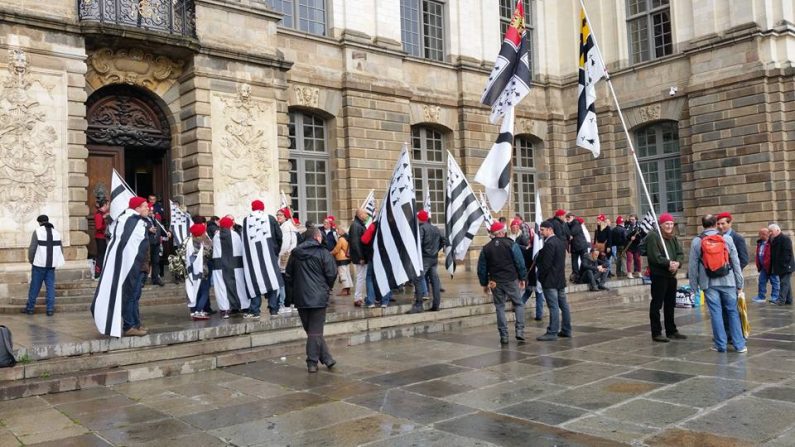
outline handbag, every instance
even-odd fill
[[[604,242],[595,242],[594,245],[594,249],[599,251],[601,253],[606,253],[606,243]]]

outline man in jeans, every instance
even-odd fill
[[[770,301],[779,305],[791,305],[793,301],[792,297],[791,282],[791,276],[793,271],[795,271],[795,259],[793,256],[793,246],[792,241],[787,235],[782,233],[780,226],[772,222],[769,226],[771,244],[771,272],[779,278],[780,286],[780,293],[777,301]]]
[[[690,250],[688,274],[691,288],[695,290],[699,288],[704,291],[705,296],[710,315],[714,344],[711,349],[718,352],[726,352],[727,346],[727,336],[723,319],[724,311],[728,318],[728,329],[731,335],[731,341],[738,354],[747,352],[746,341],[743,335],[737,305],[737,297],[744,285],[742,272],[738,255],[732,237],[728,234],[721,235],[729,255],[729,270],[721,276],[715,276],[719,273],[708,274],[704,264],[702,247],[705,239],[718,234],[716,217],[712,215],[707,215],[702,218],[703,233],[693,239]]]
[[[33,315],[36,300],[43,282],[46,286],[46,314],[51,317],[54,313],[55,295],[55,269],[61,267],[64,263],[60,234],[49,221],[48,215],[41,215],[36,219],[39,226],[33,233],[28,252],[28,260],[32,264],[31,279],[27,304],[22,313]]]
[[[757,241],[755,256],[755,263],[759,273],[758,282],[758,294],[752,301],[762,303],[766,302],[767,284],[769,281],[771,285],[771,301],[774,302],[778,300],[780,287],[779,277],[772,274],[771,265],[771,249],[769,238],[769,230],[766,226],[758,231],[759,238]]]
[[[536,339],[540,341],[553,341],[561,337],[572,337],[570,312],[566,297],[565,260],[565,249],[564,242],[559,238],[555,237],[554,227],[550,222],[546,221],[540,225],[540,232],[544,240],[544,244],[536,259],[538,270],[538,276],[549,311],[550,317],[550,323],[545,334]],[[562,312],[562,328],[560,321]]]
[[[484,288],[485,294],[491,292],[496,310],[500,344],[505,345],[509,343],[507,322],[505,314],[505,305],[508,300],[512,302],[515,315],[515,321],[516,339],[521,342],[525,341],[524,332],[524,304],[520,298],[525,287],[526,269],[522,253],[518,245],[508,237],[504,224],[498,221],[491,225],[490,231],[495,236],[482,250],[479,257],[477,270],[480,283]]]

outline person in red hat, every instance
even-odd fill
[[[647,259],[649,264],[651,275],[651,283],[650,322],[652,339],[656,342],[668,342],[672,339],[686,339],[685,335],[679,333],[674,321],[674,312],[676,300],[677,281],[676,276],[683,261],[684,256],[682,246],[674,232],[675,224],[673,216],[667,212],[658,217],[659,231],[652,231],[646,238]],[[663,327],[660,322],[660,311],[662,307],[663,313],[666,336],[662,334]]]
[[[246,287],[245,274],[243,268],[243,244],[240,235],[233,230],[235,223],[233,216],[226,215],[219,220],[219,228],[213,238],[212,260],[213,264],[213,283],[216,299],[222,318],[229,319],[233,310],[235,313],[249,309],[251,302]]]
[[[594,241],[593,248],[598,249],[604,256],[605,260],[609,260],[612,256],[612,230],[610,226],[610,223],[605,214],[599,214],[597,217],[597,222],[593,240]]]
[[[641,238],[643,233],[638,222],[637,214],[630,214],[626,224],[627,240],[627,245],[625,250],[626,262],[626,270],[628,278],[641,277],[641,263],[640,246]]]
[[[610,268],[610,273],[620,277],[625,276],[624,267],[624,248],[627,242],[627,233],[623,216],[620,215],[616,217],[615,224],[611,231],[611,241],[612,245],[611,249],[613,254],[608,264]]]
[[[744,236],[734,230],[732,226],[733,216],[728,212],[722,212],[717,215],[717,227],[719,232],[724,235],[729,235],[732,239],[737,250],[741,268],[743,269],[749,264],[749,258],[747,245]]]
[[[497,316],[497,324],[501,344],[506,346],[509,342],[507,320],[505,314],[505,305],[508,300],[512,301],[515,317],[515,330],[516,339],[520,342],[525,341],[524,328],[524,304],[522,300],[522,293],[525,289],[527,273],[524,258],[518,245],[508,237],[504,224],[498,221],[492,224],[490,231],[494,236],[483,248],[478,259],[477,270],[479,281],[485,292],[492,294]]]
[[[438,260],[438,253],[444,246],[444,239],[437,227],[428,222],[429,214],[426,210],[422,210],[417,213],[418,220],[420,221],[419,230],[419,236],[421,248],[423,268],[423,274],[415,280],[415,301],[413,306],[409,313],[417,313],[423,311],[423,300],[422,285],[430,283],[430,289],[433,300],[430,311],[438,311],[440,308],[440,284],[437,270]]]
[[[328,251],[332,251],[336,245],[338,237],[339,237],[336,230],[335,219],[334,215],[329,215],[323,220],[322,233],[324,238],[325,244],[324,244]]]
[[[280,226],[282,234],[282,243],[279,252],[279,267],[283,275],[291,253],[299,243],[298,237],[300,232],[295,223],[290,209],[285,207],[277,211],[276,219]],[[290,313],[294,310],[291,302],[287,302],[286,289],[283,285],[279,290],[278,294],[279,304],[279,314]]]
[[[198,272],[192,272],[192,274],[199,277],[200,283],[195,302],[195,306],[190,307],[192,320],[196,321],[210,319],[209,314],[205,311],[209,306],[210,272],[210,265],[212,258],[212,242],[207,233],[205,224],[201,223],[197,223],[190,227],[191,238],[187,243],[192,244],[194,252],[198,253],[201,249],[203,254],[202,271]]]
[[[144,239],[141,246],[146,248],[139,251],[139,256],[136,256],[136,261],[139,265],[136,280],[133,282],[134,286],[129,297],[123,295],[122,304],[123,336],[140,336],[147,335],[148,331],[142,327],[140,316],[139,304],[142,293],[143,286],[150,270],[150,253],[151,245],[147,239]],[[141,217],[146,223],[146,219],[150,217],[150,208],[146,199],[142,197],[134,197],[129,200],[129,208]],[[147,223],[146,230],[148,236],[152,233],[151,225]],[[133,271],[129,274],[134,275],[137,273]]]
[[[572,274],[571,276],[572,282],[579,282],[580,276],[580,264],[588,252],[590,245],[587,240],[582,224],[584,221],[570,212],[565,215],[571,236],[571,240],[570,249]]]
[[[564,243],[564,248],[565,246],[567,250],[571,239],[571,235],[568,224],[566,222],[565,217],[567,213],[566,210],[559,209],[554,213],[554,217],[545,220],[551,224],[556,236]]]

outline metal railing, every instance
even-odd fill
[[[131,27],[189,37],[195,37],[195,6],[193,0],[77,0],[79,19],[83,22],[92,22]]]

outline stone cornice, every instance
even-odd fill
[[[248,15],[263,17],[271,19],[276,22],[281,21],[283,16],[281,13],[268,9],[265,4],[252,2],[244,0],[246,4],[242,4],[240,0],[235,1],[225,0],[194,0],[194,3],[198,6],[207,6],[227,10],[231,10]]]

